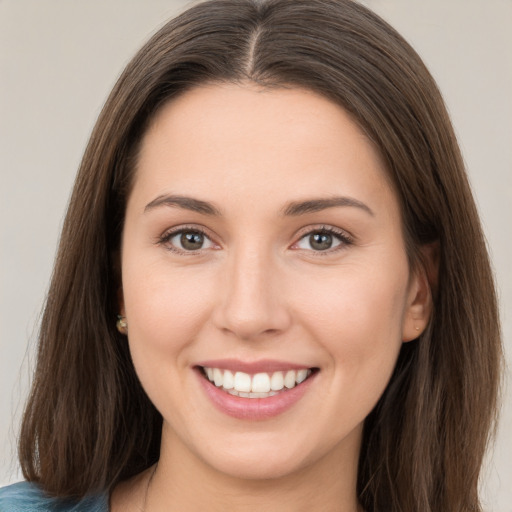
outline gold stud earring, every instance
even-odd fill
[[[121,334],[126,335],[127,335],[128,331],[128,325],[125,317],[118,315],[116,325],[117,329]]]

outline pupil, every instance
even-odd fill
[[[310,243],[311,247],[315,250],[326,250],[332,247],[332,235],[325,233],[315,233],[310,236]]]
[[[182,234],[180,238],[180,241],[183,248],[189,250],[195,250],[200,249],[203,244],[204,236],[200,233],[187,232]]]

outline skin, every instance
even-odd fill
[[[164,419],[160,460],[148,487],[151,470],[116,488],[111,497],[112,510],[141,510],[147,493],[146,511],[218,510],[257,511],[357,511],[356,478],[363,422],[387,386],[402,343],[415,339],[426,326],[431,308],[427,281],[422,271],[411,272],[405,251],[399,205],[377,151],[343,109],[315,93],[298,89],[264,90],[250,84],[201,85],[161,108],[144,137],[134,183],[127,206],[122,245],[122,290],[119,308],[128,321],[128,339],[133,361],[142,385]],[[201,361],[228,357],[248,361],[276,359],[321,369],[302,398],[287,411],[271,419],[256,421],[236,419],[217,410],[203,391],[193,367]],[[290,203],[337,196],[349,197],[367,206],[337,206],[295,215],[282,214]],[[164,195],[181,195],[212,203],[219,211],[217,216],[154,202]],[[179,228],[205,230],[204,248],[194,251],[179,249],[180,236],[161,238]],[[348,242],[333,235],[333,248],[314,251],[308,235],[325,227],[336,229]]]

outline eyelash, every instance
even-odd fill
[[[324,250],[320,250],[316,251],[311,249],[306,251],[316,254],[314,256],[326,256],[344,249],[353,244],[354,242],[353,238],[346,232],[337,228],[330,226],[321,225],[317,227],[309,227],[301,233],[297,241],[291,247],[295,246],[300,242],[306,238],[314,234],[323,234],[332,236],[337,239],[340,243],[334,247]],[[299,247],[297,250],[301,250]]]
[[[185,255],[196,255],[202,252],[202,249],[196,250],[195,251],[191,250],[190,251],[181,249],[171,245],[170,240],[174,237],[181,234],[188,233],[200,234],[213,243],[211,238],[206,231],[200,227],[196,226],[186,226],[186,225],[166,232],[161,236],[158,239],[156,243],[159,245],[166,246],[167,250],[178,254]]]
[[[328,255],[346,248],[354,243],[353,238],[344,231],[330,226],[321,225],[323,226],[305,228],[299,236],[298,240],[292,244],[292,248],[307,237],[316,234],[323,234],[330,235],[337,239],[340,243],[332,248],[317,251],[297,248],[294,250],[305,250],[320,256]],[[193,233],[202,235],[213,244],[212,239],[205,230],[198,226],[181,226],[166,232],[156,240],[156,244],[165,246],[169,251],[184,255],[196,255],[201,253],[205,249],[191,250],[183,250],[171,245],[170,240],[176,236],[185,233]]]

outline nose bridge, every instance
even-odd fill
[[[280,279],[275,255],[262,243],[257,243],[253,240],[249,242],[240,244],[232,250],[227,259],[225,277],[223,285],[222,298],[218,305],[217,318],[218,325],[221,329],[229,331],[243,339],[249,339],[264,334],[276,333],[285,329],[289,321],[289,317],[286,307],[285,289],[279,287]]]

